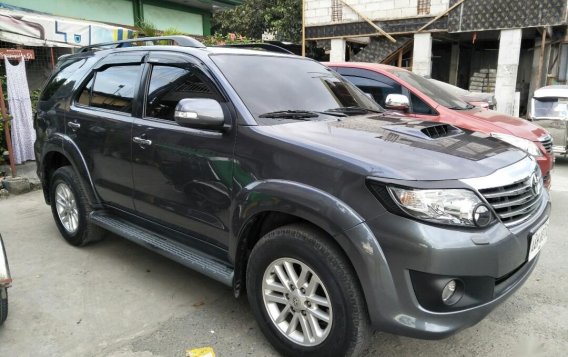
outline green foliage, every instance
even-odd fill
[[[214,13],[212,19],[212,26],[215,33],[227,34],[230,33],[239,33],[249,38],[260,39],[265,31],[270,32],[275,34],[277,40],[300,43],[302,26],[301,0],[244,0],[242,4],[233,8]]]
[[[234,44],[244,44],[256,42],[248,38],[232,33],[225,35],[221,35],[220,33],[216,33],[216,34],[202,38],[201,41],[204,45],[209,46],[221,45]]]
[[[160,31],[157,29],[155,25],[149,22],[142,22],[140,25],[135,27],[135,37],[155,37],[160,35]]]
[[[153,37],[164,36],[183,35],[187,35],[181,31],[177,29],[172,27],[167,29],[163,31],[158,30],[156,26],[152,23],[148,22],[143,22],[135,28],[135,37]],[[168,45],[172,43],[169,41],[158,41],[157,44],[162,45]]]

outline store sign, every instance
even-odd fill
[[[73,47],[86,46],[97,43],[111,42],[126,39],[133,38],[134,34],[133,30],[125,28],[103,24],[53,16],[49,15],[16,11],[12,11],[0,8],[0,40],[2,41],[30,46],[53,47]],[[0,0],[0,6],[3,4]]]
[[[8,58],[9,59],[19,59],[23,57],[25,61],[34,60],[35,58],[35,54],[34,50],[28,49],[0,49],[0,59]]]

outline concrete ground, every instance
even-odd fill
[[[139,356],[185,356],[185,349],[212,346],[219,356],[277,356],[259,330],[245,299],[234,300],[229,289],[203,276],[113,235],[99,244],[81,249],[68,246],[60,236],[53,221],[49,207],[44,204],[41,192],[34,192],[0,202],[0,229],[7,247],[14,283],[9,292],[9,318],[0,329],[0,356],[112,356],[116,357]],[[562,356],[568,351],[568,286],[566,221],[568,217],[568,160],[559,159],[553,177],[553,209],[549,241],[543,250],[536,270],[523,287],[479,324],[445,340],[437,341],[422,341],[376,332],[367,354],[372,356]]]

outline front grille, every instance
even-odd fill
[[[507,226],[513,226],[521,223],[529,219],[538,208],[543,188],[542,178],[538,169],[534,174],[520,181],[504,186],[480,190],[480,192],[492,206],[503,223]]]
[[[548,135],[546,136],[539,139],[539,140],[544,147],[547,153],[552,154],[553,150],[553,141],[552,136]]]

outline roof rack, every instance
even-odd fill
[[[78,50],[79,53],[94,50],[117,48],[128,47],[129,44],[140,43],[153,42],[154,44],[159,41],[170,41],[179,46],[186,47],[203,48],[205,47],[202,43],[195,39],[191,37],[187,36],[163,36],[159,37],[147,37],[103,43],[95,44],[83,47]]]
[[[288,50],[284,48],[273,44],[265,43],[252,43],[248,44],[232,44],[212,46],[213,47],[223,47],[234,48],[255,49],[259,49],[272,52],[288,54],[294,54],[293,52]]]

